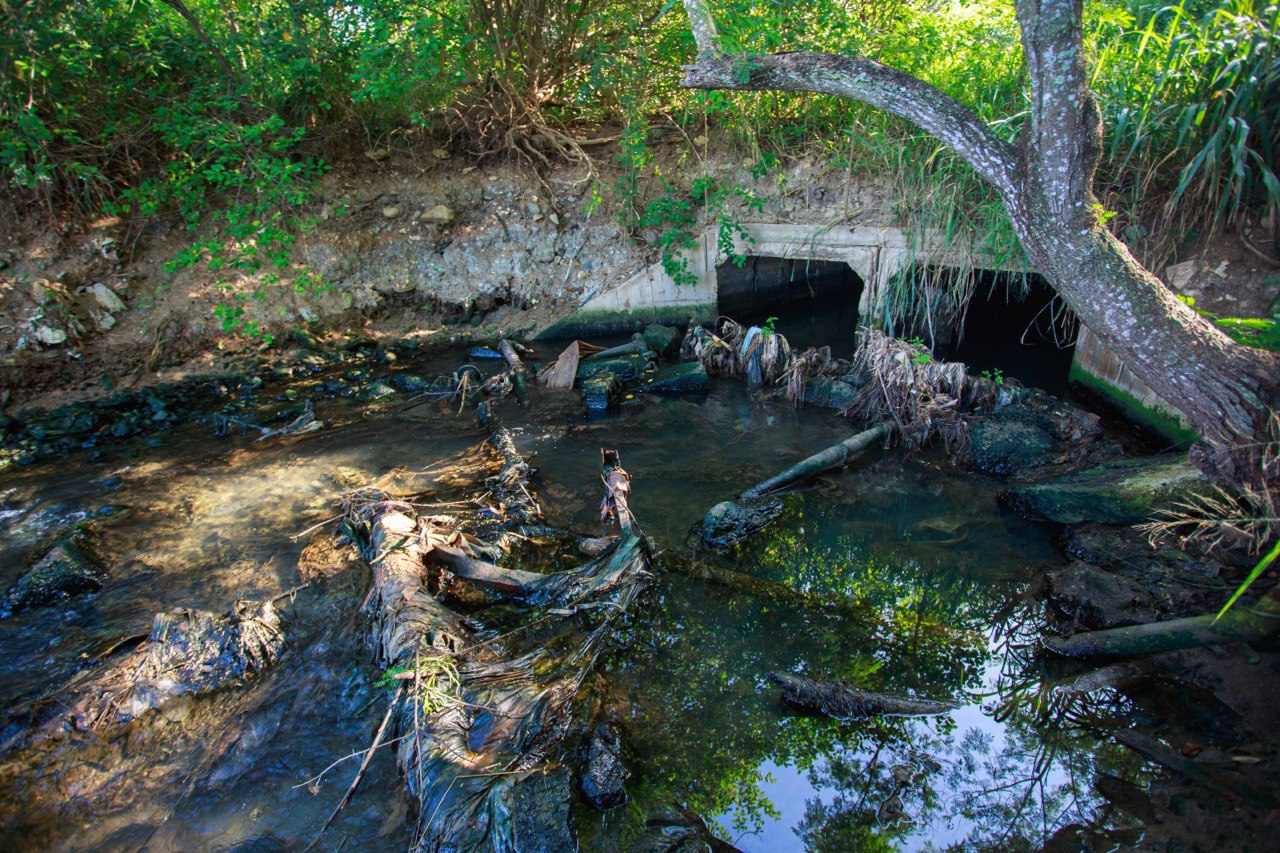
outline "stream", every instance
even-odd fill
[[[940,452],[908,456],[896,450],[875,453],[787,498],[782,518],[724,554],[701,553],[710,564],[772,581],[837,606],[814,607],[662,572],[624,620],[590,687],[599,712],[622,730],[629,802],[606,813],[573,806],[582,850],[627,850],[649,815],[680,803],[741,850],[1033,849],[1065,824],[1132,825],[1095,791],[1099,773],[1144,786],[1150,771],[1108,736],[1142,710],[1114,690],[1070,697],[1050,687],[1071,670],[1053,668],[1033,652],[1044,619],[1032,589],[1042,570],[1066,563],[1056,527],[1020,519],[995,501],[1004,483],[959,472]],[[331,517],[336,496],[394,471],[462,460],[486,436],[473,415],[397,394],[371,402],[317,396],[314,411],[328,425],[312,434],[256,442],[252,430],[217,439],[207,418],[191,418],[150,438],[134,437],[0,472],[0,583],[6,588],[25,571],[56,529],[84,520],[112,574],[101,591],[0,619],[0,692],[10,709],[56,687],[126,638],[148,632],[155,612],[185,606],[223,612],[237,598],[269,598],[296,586],[305,530]],[[299,592],[288,606],[290,643],[279,663],[246,686],[179,701],[107,737],[76,736],[11,754],[0,765],[0,844],[6,849],[284,850],[306,847],[351,782],[360,761],[341,759],[367,747],[389,701],[362,641],[366,571],[355,565],[320,586]],[[536,388],[527,410],[508,397],[498,410],[538,472],[533,481],[551,525],[599,536],[600,448],[616,448],[633,479],[631,507],[646,533],[671,552],[687,553],[689,529],[712,504],[850,434],[851,426],[831,412],[764,398],[734,380],[714,380],[710,394],[631,399],[616,415],[588,421],[578,394]],[[844,722],[789,710],[764,676],[773,669],[848,680],[870,690],[956,701],[957,710],[933,717],[880,717]],[[409,849],[413,809],[388,748],[377,754],[355,795],[324,836],[319,849]],[[336,367],[270,380],[255,393],[261,404],[307,397]],[[409,354],[381,370],[433,375],[466,361],[467,348]],[[538,344],[536,362],[553,359],[560,347]],[[476,361],[487,377],[501,365]]]

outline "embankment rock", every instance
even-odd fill
[[[1159,510],[1208,487],[1206,479],[1188,460],[1186,454],[1163,454],[1158,456],[1118,460],[1056,478],[1015,487],[1001,493],[1000,498],[1006,505],[1025,516],[1068,524],[1087,522],[1110,524],[1137,524],[1156,518]]]

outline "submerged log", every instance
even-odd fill
[[[1053,692],[1070,695],[1083,695],[1105,688],[1126,686],[1151,675],[1154,669],[1150,662],[1143,660],[1136,661],[1124,661],[1077,674],[1060,680],[1053,685]]]
[[[485,485],[497,501],[501,521],[509,525],[538,524],[542,518],[542,511],[529,486],[529,480],[533,470],[524,456],[519,453],[511,433],[500,424],[487,401],[479,407],[477,418],[481,424],[490,430],[489,442],[502,459],[502,466],[496,475],[487,479]]]
[[[1146,655],[1235,642],[1248,643],[1259,642],[1280,635],[1280,596],[1273,590],[1251,607],[1235,606],[1220,617],[1205,615],[1076,634],[1068,637],[1049,637],[1042,640],[1042,645],[1051,652],[1068,657],[1124,657]]]
[[[697,560],[683,560],[676,558],[664,564],[674,566],[676,570],[689,577],[749,595],[761,601],[796,607],[804,610],[821,611],[850,615],[864,620],[875,615],[865,603],[843,596],[828,597],[801,591],[781,583],[745,573],[710,565]]]
[[[1146,758],[1180,774],[1191,780],[1211,789],[1236,797],[1267,801],[1274,799],[1242,779],[1236,779],[1219,769],[1187,757],[1134,729],[1117,732],[1115,740]]]
[[[867,429],[788,468],[782,472],[742,492],[741,499],[752,500],[790,486],[828,470],[848,463],[888,436],[890,431],[890,423],[884,422]]]
[[[925,715],[945,713],[958,707],[954,702],[880,694],[860,689],[845,681],[817,681],[787,672],[770,672],[766,678],[782,688],[784,701],[805,710],[819,712],[838,719],[850,719],[869,716],[910,715]]]

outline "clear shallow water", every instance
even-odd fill
[[[958,476],[940,458],[878,454],[788,500],[786,516],[734,552],[702,557],[723,567],[847,605],[817,609],[671,573],[661,576],[622,629],[592,688],[591,700],[624,730],[631,804],[604,816],[578,808],[583,849],[625,849],[648,813],[683,802],[745,850],[926,848],[983,840],[1014,847],[1093,815],[1095,770],[1133,776],[1137,763],[1101,741],[1125,702],[1112,694],[1074,705],[1035,700],[1046,677],[1025,646],[1035,634],[1034,608],[1019,602],[1037,569],[1063,561],[1048,529],[1003,513],[994,500],[1000,485]],[[249,436],[215,440],[208,424],[189,424],[165,435],[163,447],[128,441],[0,475],[5,543],[0,554],[0,584],[20,576],[35,545],[63,518],[113,504],[131,508],[93,522],[99,546],[111,563],[114,578],[99,594],[0,620],[0,693],[14,702],[49,689],[121,637],[147,630],[156,611],[182,605],[224,611],[237,596],[263,598],[297,585],[298,532],[329,516],[332,498],[401,466],[416,469],[461,456],[484,435],[469,411],[460,418],[431,406],[405,411],[402,396],[374,406],[322,398],[316,412],[332,425],[310,436],[255,444]],[[353,570],[321,591],[302,592],[295,603],[290,652],[252,686],[195,699],[106,740],[54,745],[0,770],[0,837],[7,845],[171,849],[299,846],[319,828],[357,770],[348,760],[310,787],[305,783],[331,763],[367,745],[386,705],[361,640],[363,579]],[[540,391],[527,411],[505,402],[499,411],[534,461],[550,524],[597,532],[600,447],[617,448],[634,479],[632,506],[647,531],[672,552],[685,553],[688,529],[712,504],[850,433],[834,415],[759,400],[738,383],[720,381],[706,398],[650,398],[607,419],[586,421],[577,395]],[[942,716],[838,722],[790,712],[763,678],[773,668],[853,680],[865,688],[956,700],[961,709]],[[412,817],[388,749],[374,760],[359,792],[324,838],[323,848],[405,849]],[[425,374],[454,367],[461,353],[410,366]]]

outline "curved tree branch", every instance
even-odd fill
[[[860,101],[911,121],[952,149],[1000,192],[1006,203],[1016,202],[1019,190],[1016,148],[998,138],[976,114],[953,98],[911,75],[872,60],[824,53],[802,52],[777,54],[756,58],[726,56],[722,50],[706,0],[683,0],[698,47],[698,62],[685,68],[684,88],[740,90],[774,90],[823,93]]]

